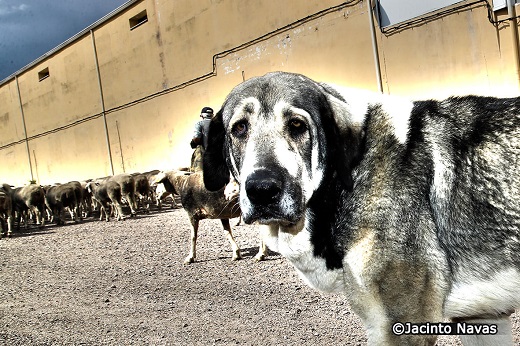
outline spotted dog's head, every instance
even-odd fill
[[[297,223],[303,218],[309,201],[318,190],[332,179],[340,178],[347,189],[352,186],[351,170],[356,161],[360,142],[357,128],[353,123],[347,105],[335,91],[328,87],[317,83],[301,75],[277,72],[246,81],[234,88],[211,123],[209,134],[210,142],[203,158],[204,180],[208,190],[218,190],[228,182],[231,173],[240,185],[240,205],[245,223],[258,222],[264,224],[276,223],[287,226]]]

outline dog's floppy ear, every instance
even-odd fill
[[[209,127],[208,140],[208,145],[203,155],[203,176],[205,187],[210,191],[215,191],[219,190],[229,183],[230,173],[226,164],[226,160],[224,154],[225,130],[222,118],[222,108],[212,120]]]
[[[321,84],[322,89],[326,97],[332,112],[332,131],[327,136],[329,155],[332,159],[332,163],[340,179],[344,184],[348,191],[352,191],[353,183],[352,170],[358,165],[362,157],[364,150],[364,132],[363,128],[364,124],[360,121],[362,117],[356,117],[356,115],[352,114],[350,108],[341,95],[333,88],[325,84]]]

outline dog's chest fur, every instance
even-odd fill
[[[312,287],[321,291],[328,292],[345,293],[343,272],[343,268],[331,268],[327,266],[327,262],[325,258],[315,255],[315,246],[312,241],[307,217],[302,226],[296,226],[289,229],[285,229],[279,226],[264,226],[263,234],[263,238],[268,247],[278,252],[290,261],[304,281]]]

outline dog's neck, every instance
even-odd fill
[[[289,226],[284,226],[277,224],[266,225],[263,231],[263,238],[268,247],[278,252],[291,262],[304,281],[318,290],[328,292],[344,292],[343,262],[344,252],[342,245],[342,236],[337,232],[341,231],[334,226],[334,221],[338,216],[333,202],[343,194],[344,190],[340,188],[341,184],[336,178],[315,193],[309,202],[304,217],[296,224]]]
[[[301,220],[295,224],[285,226],[279,224],[272,225],[270,226],[291,238],[302,232],[308,232],[310,236],[310,240],[313,245],[313,255],[324,259],[328,269],[338,269],[342,267],[343,249],[340,241],[345,236],[339,232],[343,231],[335,225],[340,214],[344,214],[345,210],[339,210],[335,201],[345,196],[347,192],[340,180],[335,176],[327,183],[322,185],[312,196],[307,205],[307,209]],[[279,236],[278,232],[271,236]],[[276,247],[274,243],[270,247]]]

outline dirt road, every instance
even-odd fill
[[[252,260],[257,250],[257,234],[254,226],[237,226],[234,234],[244,257],[242,261],[231,262],[231,250],[223,235],[219,220],[202,221],[199,233],[197,262],[191,265],[181,264],[188,251],[189,225],[183,209],[176,209],[143,215],[120,222],[101,222],[90,219],[80,224],[69,224],[59,227],[50,225],[41,230],[34,229],[16,234],[11,240],[0,240],[0,345],[277,345],[366,345],[365,330],[342,296],[322,294],[306,286],[297,276],[290,263],[273,252],[266,262],[256,263]],[[515,315],[514,322],[516,342],[520,343],[520,319]],[[438,345],[458,345],[456,336],[439,340]]]

